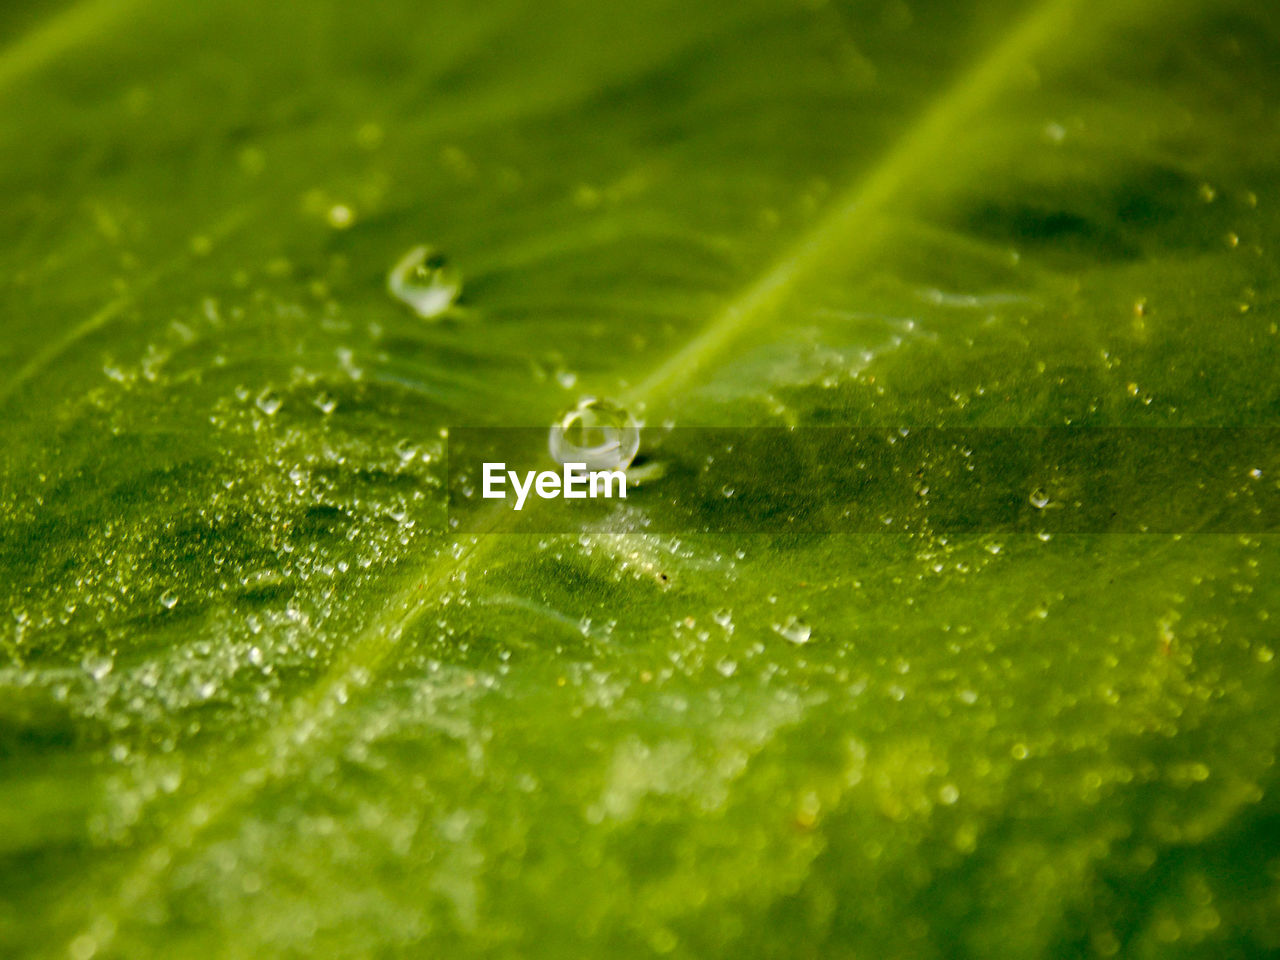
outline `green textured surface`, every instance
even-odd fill
[[[653,424],[1276,425],[1280,366],[1280,14],[1261,0],[596,3],[88,0],[54,9],[19,2],[0,16],[0,668],[0,954],[9,957],[392,957],[1256,957],[1280,950],[1280,690],[1275,659],[1280,553],[1269,536],[816,537],[620,535],[682,494],[675,480],[583,535],[450,537],[443,530],[443,427],[547,423],[586,392],[617,396]],[[466,279],[458,316],[425,324],[385,294],[387,268],[421,242],[446,250]],[[812,625],[811,643],[793,646],[773,628],[796,616]]]

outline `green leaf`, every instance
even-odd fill
[[[84,0],[55,9],[22,1],[0,12],[0,359],[0,591],[0,954],[25,957],[500,956],[1257,957],[1280,948],[1275,630],[1280,563],[1275,535],[802,535],[634,532],[693,502],[693,480],[673,471],[580,532],[530,535],[509,512],[484,535],[451,534],[445,511],[447,428],[547,424],[586,393],[614,397],[653,426],[1275,426],[1280,406],[1278,307],[1280,15],[1249,0],[881,0],[593,3]],[[387,270],[422,244],[443,252],[462,275],[462,298],[446,316],[425,321],[386,293]],[[760,461],[754,482],[785,498],[780,464]],[[1149,495],[1140,473],[1109,478],[1126,497]],[[1276,476],[1238,477],[1233,498]]]

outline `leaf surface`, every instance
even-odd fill
[[[635,532],[694,495],[683,473],[662,477],[603,521],[568,535],[524,534],[509,514],[485,535],[451,535],[445,521],[445,430],[455,426],[545,425],[587,393],[617,397],[652,426],[1273,426],[1277,412],[1276,206],[1280,25],[1266,4],[1067,0],[832,3],[302,3],[81,1],[50,12],[21,4],[0,16],[0,316],[4,317],[0,585],[10,618],[0,637],[0,952],[17,956],[374,956],[436,951],[481,956],[1254,956],[1279,948],[1275,754],[1277,550],[1273,535],[663,535]],[[418,243],[444,251],[465,279],[455,312],[427,323],[386,295],[386,270]],[[758,475],[785,497],[779,464],[759,463]],[[1112,478],[1139,497],[1143,476]]]

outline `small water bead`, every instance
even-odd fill
[[[347,204],[335,204],[329,208],[326,214],[327,221],[332,228],[338,230],[346,230],[355,223],[355,211]]]
[[[400,461],[406,463],[412,461],[418,454],[418,448],[413,442],[407,438],[400,438],[394,445],[393,449]]]
[[[172,610],[180,600],[178,594],[171,590],[166,590],[160,597],[160,604],[166,609]]]
[[[113,669],[114,663],[111,655],[95,651],[86,654],[82,659],[81,667],[94,681],[99,681],[106,677]]]
[[[368,150],[376,150],[383,142],[386,133],[378,123],[370,121],[362,125],[356,132],[356,142],[362,148]]]
[[[1038,509],[1045,509],[1050,502],[1050,496],[1041,488],[1036,488],[1029,496],[1029,501],[1034,508]]]
[[[791,614],[783,623],[773,625],[773,629],[785,639],[794,644],[801,645],[809,642],[811,635],[811,628],[809,624]]]
[[[575,408],[563,415],[550,429],[549,446],[551,456],[559,463],[584,463],[588,471],[609,470],[625,470],[634,459],[639,448],[640,436],[638,423],[628,411],[610,401],[591,397],[584,397]]]
[[[283,401],[280,395],[272,388],[269,387],[262,390],[255,398],[255,405],[264,413],[271,417],[278,412],[282,405]]]
[[[337,408],[337,400],[328,391],[323,391],[312,400],[313,404],[322,414],[329,415]]]
[[[391,295],[407,305],[422,319],[434,319],[446,313],[456,301],[461,291],[461,277],[459,272],[449,264],[443,255],[425,244],[413,248],[394,265],[388,275],[387,288]]]

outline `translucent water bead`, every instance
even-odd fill
[[[392,296],[409,306],[422,319],[434,319],[444,314],[456,301],[461,291],[461,277],[459,272],[447,262],[443,255],[428,246],[420,245],[411,249],[392,267],[387,280],[387,289]]]
[[[639,449],[640,435],[638,423],[627,410],[609,401],[592,397],[583,397],[575,407],[566,413],[551,427],[549,441],[550,454],[559,463],[586,463],[586,470],[623,470],[630,465]]]

